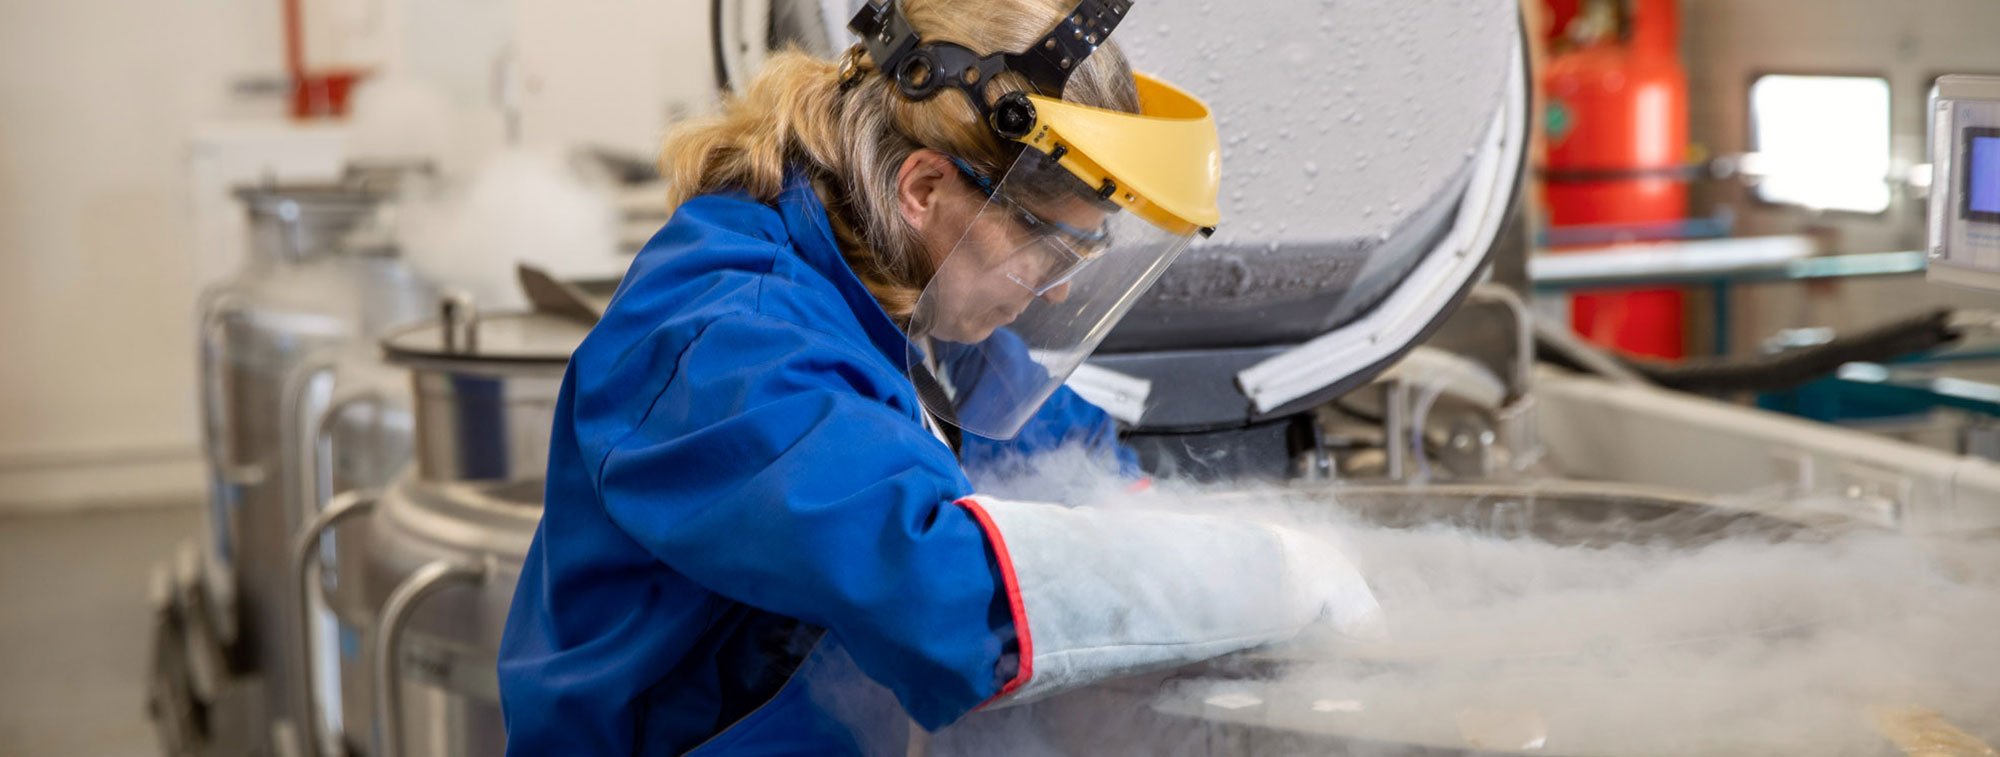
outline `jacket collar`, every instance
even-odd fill
[[[794,170],[788,172],[785,185],[778,198],[777,206],[788,234],[801,259],[834,285],[873,343],[889,361],[900,369],[907,360],[909,343],[905,335],[853,271],[840,251],[833,235],[824,205],[803,172]]]

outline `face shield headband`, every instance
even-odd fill
[[[1083,0],[1029,49],[982,56],[955,42],[922,41],[900,10],[897,0],[867,3],[849,24],[880,71],[893,80],[903,98],[924,102],[949,86],[964,93],[984,120],[1000,135],[1012,139],[1026,132],[1032,123],[1032,111],[1022,113],[1016,108],[997,108],[985,92],[988,84],[1009,70],[1027,79],[1036,94],[1060,99],[1072,72],[1105,42],[1132,6],[1131,0]],[[851,82],[859,73],[850,69],[844,78]]]

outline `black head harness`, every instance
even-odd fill
[[[851,21],[848,28],[857,34],[877,69],[892,80],[901,96],[912,101],[925,101],[949,86],[964,93],[984,120],[1001,136],[1014,140],[1026,134],[1036,120],[1033,107],[1024,94],[1016,91],[993,102],[986,95],[987,84],[1009,70],[1026,78],[1037,95],[1060,98],[1071,73],[1107,39],[1132,6],[1132,0],[1083,0],[1031,47],[1021,52],[999,52],[984,57],[957,43],[921,40],[900,9],[897,0],[870,1]],[[858,72],[849,71],[849,82]]]

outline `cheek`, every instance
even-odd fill
[[[932,270],[939,270],[945,257],[949,252],[952,243],[944,238],[949,235],[942,233],[938,223],[931,223],[917,228],[917,239],[921,248],[917,253],[924,255]]]
[[[918,230],[933,266],[942,266],[959,242],[970,234],[975,237],[981,232],[974,221],[981,205],[967,203],[961,198],[952,197],[940,203],[927,223],[920,226]]]
[[[988,215],[973,223],[966,237],[965,253],[980,269],[991,272],[1001,272],[1018,252],[1022,241],[1014,235],[1010,223]]]
[[[943,266],[960,242],[967,235],[969,218],[961,214],[951,214],[944,222],[934,226],[931,234],[926,236],[927,251],[934,265]]]
[[[931,255],[938,276],[948,279],[957,278],[966,283],[976,283],[988,277],[999,275],[1011,256],[1015,242],[1003,232],[996,231],[991,219],[967,216],[952,223],[933,226],[930,233],[922,234],[927,254]]]

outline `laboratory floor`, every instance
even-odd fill
[[[150,571],[173,555],[179,544],[196,536],[200,511],[191,503],[63,514],[0,515],[0,754],[9,757],[134,757],[159,755],[159,748],[143,708],[150,627],[146,598]]]

